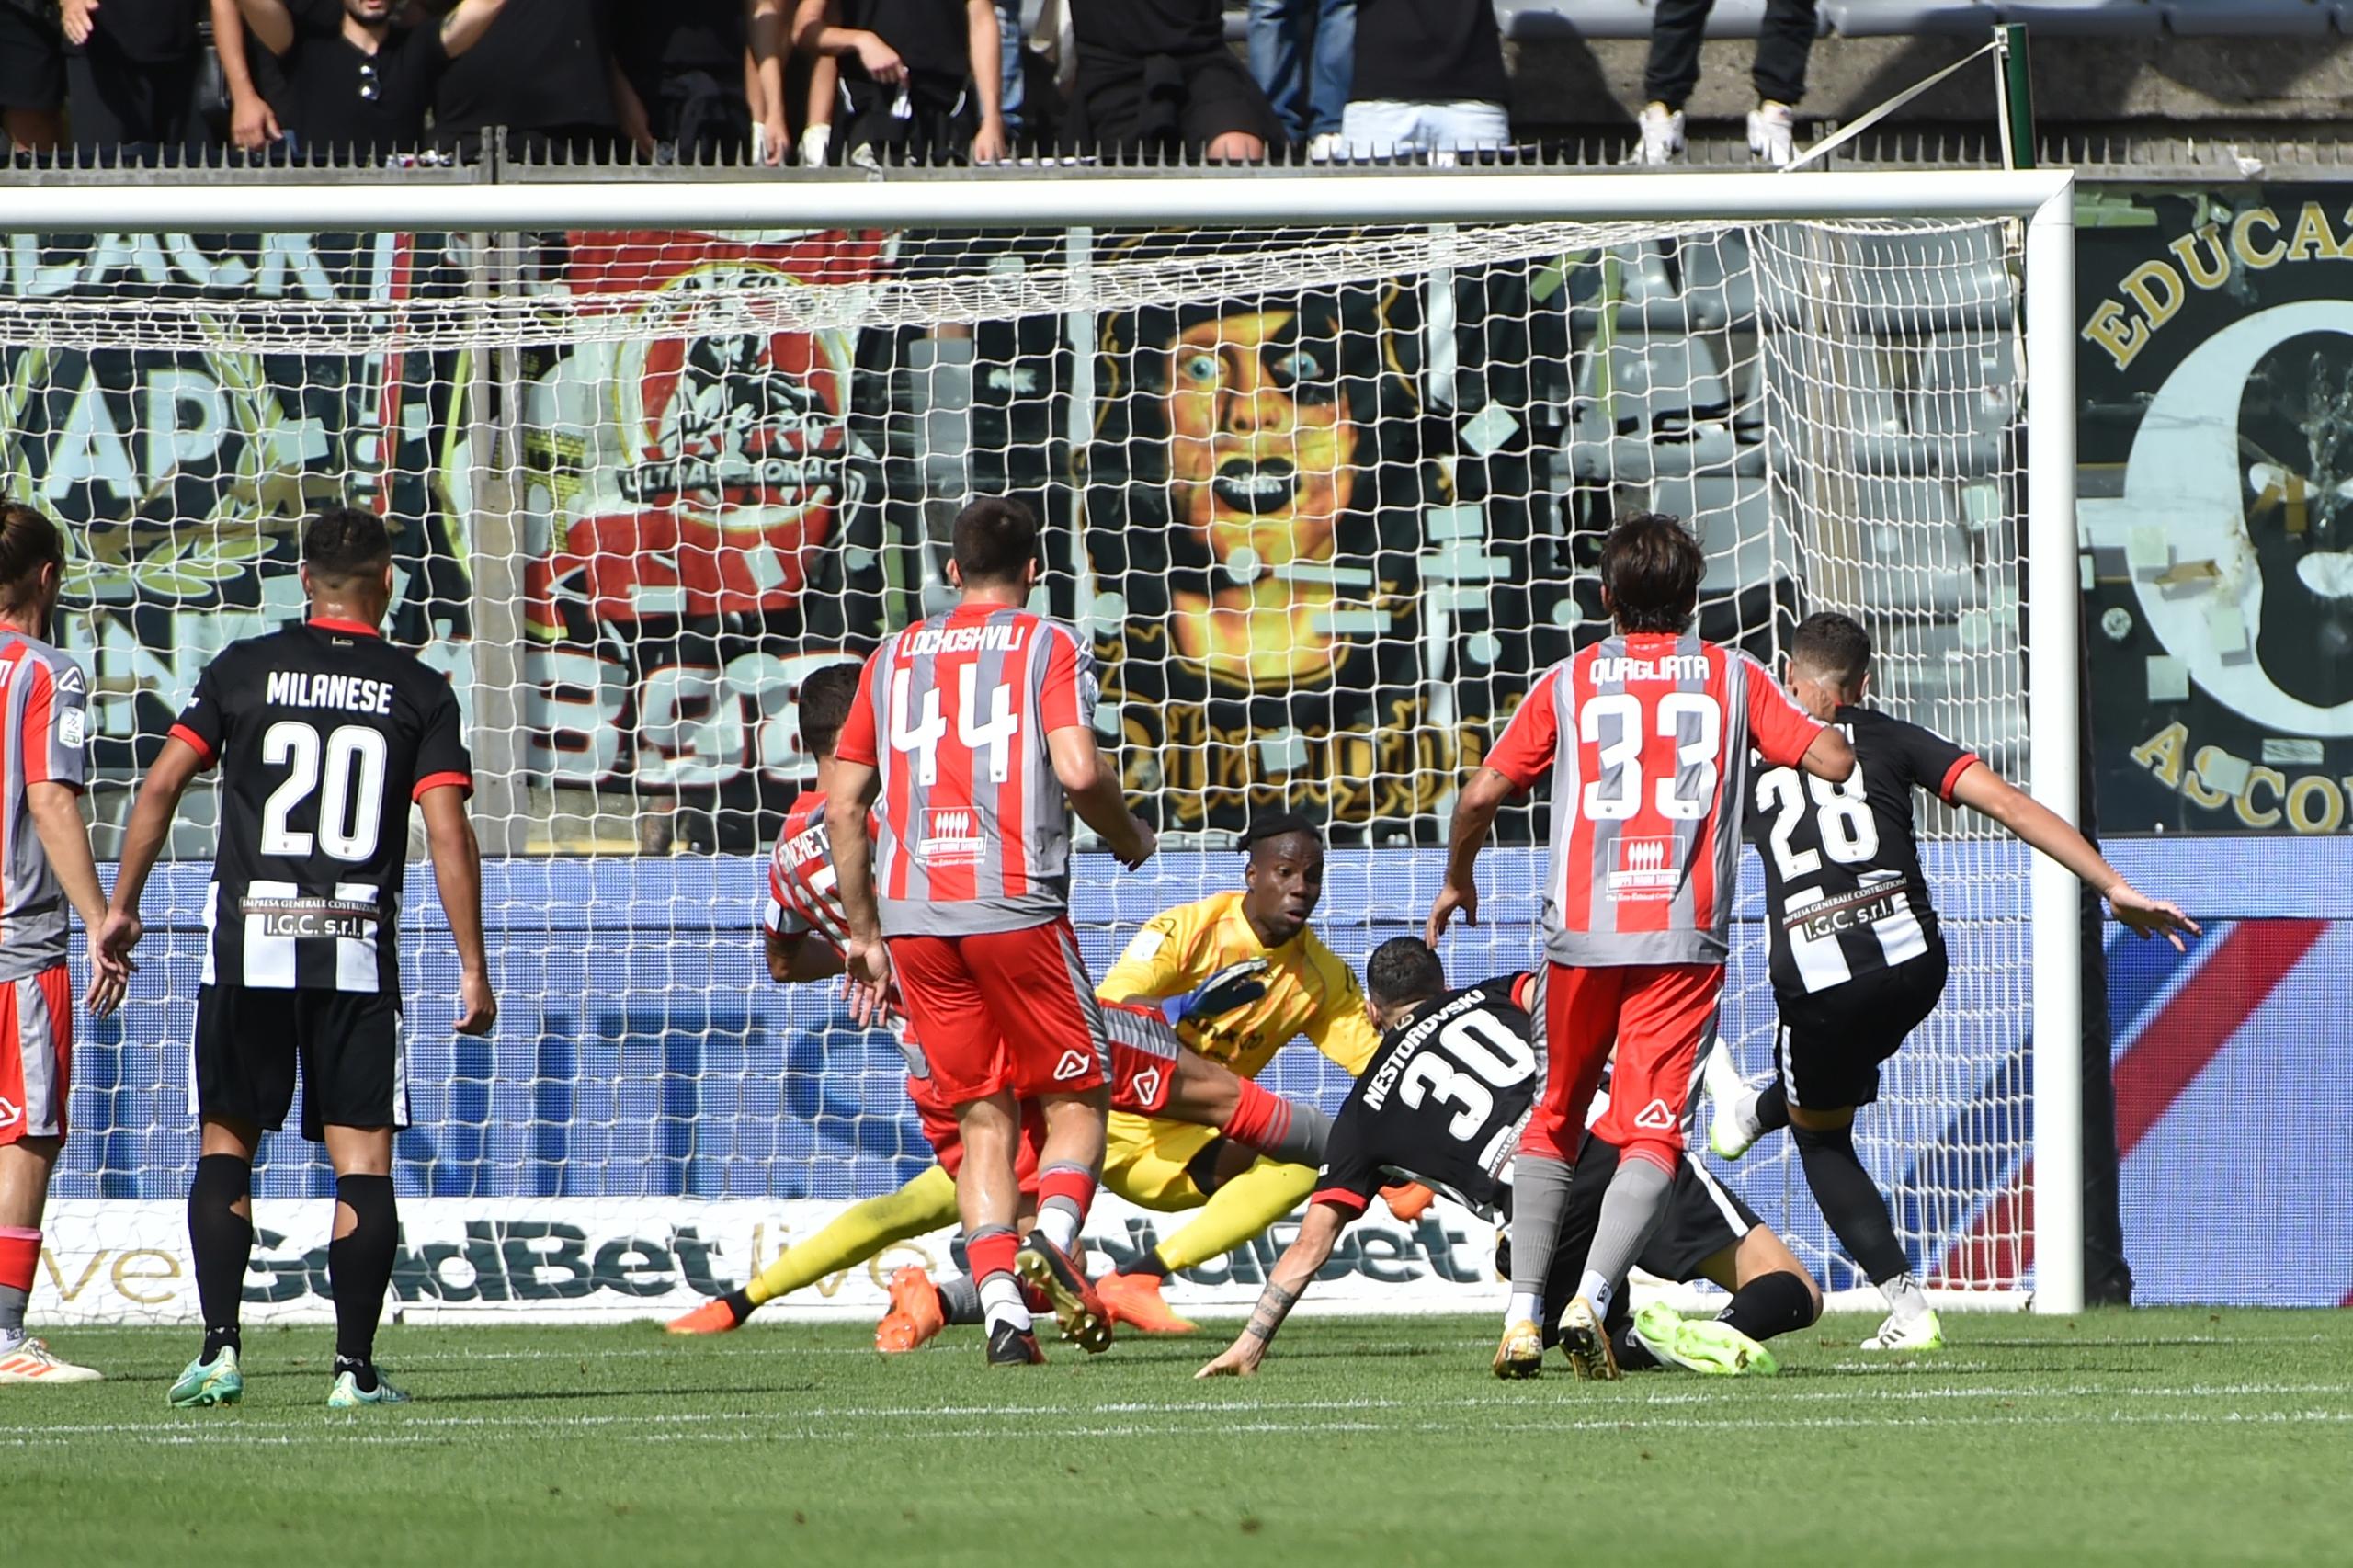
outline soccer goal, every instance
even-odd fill
[[[1088,857],[1074,900],[1098,974],[1143,918],[1240,882],[1233,836],[1257,812],[1293,808],[1325,824],[1333,860],[1318,928],[1352,962],[1426,915],[1453,791],[1540,669],[1602,628],[1592,552],[1611,517],[1653,508],[1689,518],[1710,554],[1701,629],[1772,662],[1806,610],[1845,609],[1874,632],[1881,703],[1961,740],[2073,821],[2078,735],[2071,177],[2063,173],[1591,174],[1499,169],[1131,175],[1067,171],[782,182],[233,183],[12,187],[0,209],[0,491],[67,524],[74,551],[60,640],[88,667],[101,853],[199,669],[221,645],[299,612],[294,536],[306,510],[347,497],[394,524],[400,583],[391,633],[449,673],[470,718],[503,1019],[494,1040],[451,1038],[454,970],[426,877],[409,899],[414,1129],[400,1139],[400,1311],[665,1314],[739,1280],[846,1201],[890,1190],[926,1163],[888,1040],[854,1030],[827,988],[774,986],[757,951],[766,849],[811,768],[793,714],[799,680],[943,603],[946,525],[972,494],[1020,495],[1046,523],[1045,606],[1092,635],[1104,697],[1097,723],[1167,850],[1138,875]],[[1978,824],[1938,817],[1926,848],[1956,960],[1946,1006],[1895,1063],[1861,1141],[1921,1275],[1956,1301],[2080,1307],[2078,904],[2070,878]],[[63,1315],[172,1320],[193,1314],[178,1207],[196,1153],[187,1090],[210,809],[199,798],[147,899],[152,947],[121,1023],[85,1029],[51,1238]],[[1326,1301],[1358,1310],[1488,1305],[1487,1233],[1447,1208],[1415,1226],[1368,1222]],[[290,1134],[257,1175],[256,1315],[324,1313],[326,1172]],[[1536,959],[1541,818],[1507,812],[1483,926],[1453,936],[1449,970],[1462,983]],[[1731,1175],[1832,1287],[1852,1284],[1779,1140]],[[1723,1025],[1746,1072],[1767,1069],[1772,1017],[1751,865]],[[1248,1302],[1270,1252],[1266,1242],[1171,1291],[1178,1303]],[[1089,1236],[1116,1259],[1183,1221],[1105,1203]],[[1272,1085],[1336,1104],[1346,1080],[1302,1044],[1277,1062]],[[812,1291],[812,1310],[871,1311],[881,1273],[861,1268]]]

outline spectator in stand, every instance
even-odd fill
[[[1351,98],[1359,0],[1248,0],[1246,34],[1251,73],[1265,93],[1293,145],[1304,145],[1311,159],[1326,160],[1340,153],[1344,112]],[[1482,0],[1460,0],[1462,6],[1483,6]]]
[[[205,139],[194,109],[200,61],[198,24],[207,0],[63,0],[61,13],[73,146],[80,157],[105,162],[143,163],[182,156],[203,146]]]
[[[1353,159],[1386,158],[1425,153],[1442,162],[1461,152],[1503,148],[1510,142],[1507,87],[1499,28],[1488,0],[1358,0],[1354,85],[1342,126],[1346,155]]]
[[[247,152],[280,138],[294,161],[360,163],[419,150],[426,142],[426,119],[441,73],[480,40],[506,0],[461,0],[444,18],[395,27],[400,0],[234,0],[254,39],[276,59],[282,82],[275,109],[262,101],[248,72],[243,94],[230,59],[229,29],[215,24],[233,106],[233,140]],[[261,144],[248,139],[261,131]]]
[[[509,148],[531,156],[576,159],[614,157],[626,147],[650,158],[655,150],[645,108],[615,62],[611,46],[617,0],[508,0],[475,46],[443,72],[435,99],[435,137],[444,147],[470,155],[477,152],[485,132],[498,125],[509,129]]]
[[[53,153],[63,142],[64,74],[63,38],[55,6],[50,0],[0,0],[0,157],[13,149],[36,153]]]
[[[794,41],[805,52],[833,58],[839,72],[831,144],[842,162],[874,165],[903,163],[996,162],[1007,153],[1000,98],[1002,64],[995,0],[799,0]]]
[[[1116,156],[1197,154],[1214,161],[1252,162],[1264,159],[1268,144],[1281,137],[1280,124],[1262,90],[1225,46],[1221,0],[1068,0],[1079,60],[1065,142],[1078,152],[1104,151]]]
[[[741,162],[752,152],[755,124],[766,126],[766,97],[760,65],[753,54],[754,21],[763,0],[622,0],[618,18],[615,55],[645,114],[656,147],[681,162]]]
[[[1751,153],[1774,168],[1788,167],[1794,156],[1794,106],[1802,98],[1810,51],[1820,26],[1816,0],[1767,0],[1765,17],[1757,37],[1751,75],[1760,101],[1746,118]],[[1665,165],[1681,159],[1686,146],[1684,106],[1698,81],[1704,28],[1716,0],[1658,0],[1645,73],[1646,105],[1640,117],[1642,163]]]

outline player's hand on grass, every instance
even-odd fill
[[[2121,879],[2105,892],[2114,917],[2143,938],[2162,935],[2179,951],[2187,952],[2183,934],[2194,937],[2202,935],[2202,929],[2175,904],[2148,897]]]
[[[1478,926],[1478,893],[1474,883],[1457,884],[1449,881],[1441,889],[1435,901],[1427,924],[1425,940],[1435,949],[1457,910],[1461,912],[1466,926]]]
[[[456,1027],[457,1032],[472,1036],[487,1036],[494,1027],[498,1010],[495,997],[487,976],[481,974],[461,975],[460,989],[460,1015]]]
[[[1242,1377],[1255,1375],[1266,1356],[1267,1341],[1246,1332],[1238,1336],[1223,1352],[1199,1369],[1195,1375],[1196,1380],[1230,1376]]]

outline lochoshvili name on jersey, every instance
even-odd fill
[[[1366,1086],[1361,1104],[1372,1111],[1382,1108],[1401,1074],[1424,1042],[1447,1023],[1467,1012],[1483,1006],[1490,1000],[1484,987],[1473,987],[1436,1011],[1415,1020],[1382,1060]]]
[[[271,706],[336,709],[353,712],[388,715],[392,712],[394,688],[391,682],[344,675],[312,672],[280,671],[268,674],[264,699]]]
[[[1824,940],[1844,932],[1870,928],[1910,905],[1906,886],[1899,874],[1893,881],[1876,880],[1850,892],[1790,909],[1783,921],[1786,928],[1803,940]]]
[[[239,911],[250,922],[259,920],[261,935],[277,937],[338,937],[371,939],[381,918],[379,910],[370,904],[320,896],[282,898],[248,896],[240,900]]]
[[[1015,621],[958,627],[923,626],[905,637],[898,647],[900,658],[915,658],[944,653],[1017,653],[1025,646],[1029,622]]]
[[[1709,660],[1701,654],[1668,654],[1651,659],[1622,655],[1598,655],[1589,665],[1589,678],[1596,686],[1643,682],[1695,680],[1703,682],[1710,678]]]

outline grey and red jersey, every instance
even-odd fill
[[[1047,736],[1059,729],[1091,728],[1097,692],[1092,653],[1072,629],[1022,609],[964,604],[887,638],[868,662],[836,748],[840,758],[877,767],[880,777],[874,874],[884,935],[952,937],[1025,929],[1067,913],[1070,805],[1051,764]]]
[[[825,818],[827,797],[813,790],[802,794],[789,807],[771,857],[769,890],[762,922],[768,934],[781,938],[814,933],[838,951],[847,951],[848,929],[832,858]]]
[[[1556,963],[1590,967],[1724,962],[1736,877],[1742,804],[1752,747],[1774,766],[1795,766],[1823,727],[1794,703],[1753,657],[1688,634],[1619,634],[1581,651],[1540,676],[1484,761],[1524,790],[1550,769],[1552,779],[1551,857],[1545,906],[1548,955]]]
[[[70,658],[53,646],[17,632],[0,633],[0,982],[20,981],[67,960],[67,903],[29,815],[28,786],[51,781],[80,792],[85,781],[86,686],[83,673]]]

